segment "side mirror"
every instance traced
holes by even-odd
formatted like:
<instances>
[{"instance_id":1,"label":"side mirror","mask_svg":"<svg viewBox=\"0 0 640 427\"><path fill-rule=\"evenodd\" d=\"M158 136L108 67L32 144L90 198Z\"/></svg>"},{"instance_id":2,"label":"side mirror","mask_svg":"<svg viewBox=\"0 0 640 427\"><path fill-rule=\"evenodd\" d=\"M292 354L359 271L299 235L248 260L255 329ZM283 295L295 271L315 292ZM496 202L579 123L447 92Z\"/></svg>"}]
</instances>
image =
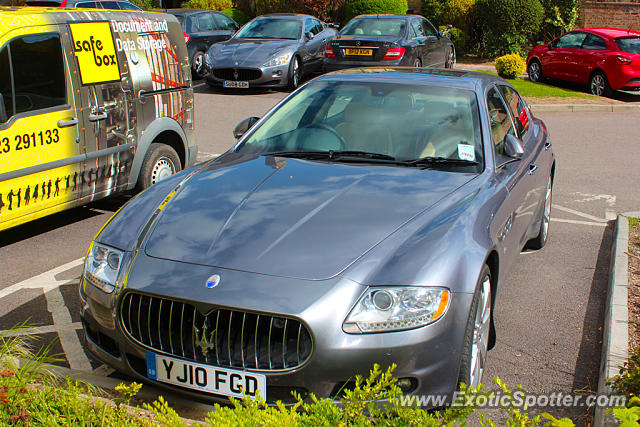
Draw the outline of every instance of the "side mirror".
<instances>
[{"instance_id":1,"label":"side mirror","mask_svg":"<svg viewBox=\"0 0 640 427\"><path fill-rule=\"evenodd\" d=\"M524 148L521 140L513 135L507 134L505 137L504 142L505 154L510 157L514 159L521 159L524 154Z\"/></svg>"},{"instance_id":2,"label":"side mirror","mask_svg":"<svg viewBox=\"0 0 640 427\"><path fill-rule=\"evenodd\" d=\"M306 32L305 35L306 40L312 40L314 38L314 34L310 32Z\"/></svg>"},{"instance_id":3,"label":"side mirror","mask_svg":"<svg viewBox=\"0 0 640 427\"><path fill-rule=\"evenodd\" d=\"M549 50L553 50L554 49L554 45L552 42L547 45L547 46Z\"/></svg>"},{"instance_id":4,"label":"side mirror","mask_svg":"<svg viewBox=\"0 0 640 427\"><path fill-rule=\"evenodd\" d=\"M259 117L250 117L243 120L237 124L233 131L233 136L237 139L241 138L255 123L259 121Z\"/></svg>"}]
</instances>

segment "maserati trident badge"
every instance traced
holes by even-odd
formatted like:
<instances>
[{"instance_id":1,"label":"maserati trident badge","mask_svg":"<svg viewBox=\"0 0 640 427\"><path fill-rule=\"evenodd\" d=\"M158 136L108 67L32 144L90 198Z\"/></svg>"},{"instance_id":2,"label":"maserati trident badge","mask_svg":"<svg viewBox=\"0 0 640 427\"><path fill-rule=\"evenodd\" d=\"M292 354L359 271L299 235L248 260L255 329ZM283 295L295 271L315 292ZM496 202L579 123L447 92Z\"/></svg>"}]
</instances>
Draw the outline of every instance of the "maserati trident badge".
<instances>
[{"instance_id":1,"label":"maserati trident badge","mask_svg":"<svg viewBox=\"0 0 640 427\"><path fill-rule=\"evenodd\" d=\"M220 275L216 274L213 275L207 279L206 283L205 283L207 288L211 289L216 287L220 283L221 279Z\"/></svg>"},{"instance_id":2,"label":"maserati trident badge","mask_svg":"<svg viewBox=\"0 0 640 427\"><path fill-rule=\"evenodd\" d=\"M194 331L196 339L195 345L200 348L203 356L207 355L208 350L214 350L215 346L214 338L215 328L211 333L207 334L207 324L205 319L201 331L196 327L194 325Z\"/></svg>"}]
</instances>

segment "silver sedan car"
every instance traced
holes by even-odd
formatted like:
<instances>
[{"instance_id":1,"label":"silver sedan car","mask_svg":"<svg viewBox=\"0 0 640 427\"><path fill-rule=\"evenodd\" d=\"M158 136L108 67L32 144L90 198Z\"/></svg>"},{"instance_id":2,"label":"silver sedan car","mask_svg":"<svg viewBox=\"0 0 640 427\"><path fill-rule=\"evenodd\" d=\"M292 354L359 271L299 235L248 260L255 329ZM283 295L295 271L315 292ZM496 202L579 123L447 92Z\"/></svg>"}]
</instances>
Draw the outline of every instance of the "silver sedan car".
<instances>
[{"instance_id":1,"label":"silver sedan car","mask_svg":"<svg viewBox=\"0 0 640 427\"><path fill-rule=\"evenodd\" d=\"M328 41L337 34L336 30L327 24L309 15L283 14L258 16L241 28L230 40L212 45L205 57L204 71L207 83L214 87L245 89L251 87L286 87L296 89L304 76L310 73L320 71L323 63L324 51Z\"/></svg>"},{"instance_id":2,"label":"silver sedan car","mask_svg":"<svg viewBox=\"0 0 640 427\"><path fill-rule=\"evenodd\" d=\"M88 251L80 286L86 345L100 360L133 377L209 401L258 394L270 402L292 402L291 391L335 399L351 386L355 374L366 374L376 362L384 367L397 363L396 375L405 394L452 396L461 381L476 387L482 378L488 352L497 334L493 321L495 297L524 245L539 249L547 242L555 161L544 123L533 116L527 104L507 82L491 75L461 71L406 68L365 68L323 75L291 94L261 119L249 118L236 127L237 145L219 158L163 180L127 203L99 232Z\"/></svg>"}]
</instances>

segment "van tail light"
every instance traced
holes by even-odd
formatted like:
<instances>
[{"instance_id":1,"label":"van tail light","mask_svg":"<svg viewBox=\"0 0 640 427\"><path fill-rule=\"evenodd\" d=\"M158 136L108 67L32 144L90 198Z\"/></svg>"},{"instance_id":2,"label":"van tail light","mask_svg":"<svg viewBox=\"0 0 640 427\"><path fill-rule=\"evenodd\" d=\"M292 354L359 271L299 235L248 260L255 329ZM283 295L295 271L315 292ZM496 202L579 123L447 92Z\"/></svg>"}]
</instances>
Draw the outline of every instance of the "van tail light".
<instances>
[{"instance_id":1,"label":"van tail light","mask_svg":"<svg viewBox=\"0 0 640 427\"><path fill-rule=\"evenodd\" d=\"M186 33L183 33L184 38L185 42L185 44L188 43L191 37Z\"/></svg>"},{"instance_id":2,"label":"van tail light","mask_svg":"<svg viewBox=\"0 0 640 427\"><path fill-rule=\"evenodd\" d=\"M331 59L335 59L336 57L336 56L332 48L332 46L328 45L327 45L325 49L324 56L327 58Z\"/></svg>"},{"instance_id":3,"label":"van tail light","mask_svg":"<svg viewBox=\"0 0 640 427\"><path fill-rule=\"evenodd\" d=\"M624 65L628 65L632 63L633 62L632 60L628 58L623 56L618 55L615 57L617 62Z\"/></svg>"},{"instance_id":4,"label":"van tail light","mask_svg":"<svg viewBox=\"0 0 640 427\"><path fill-rule=\"evenodd\" d=\"M405 52L405 48L403 47L389 47L382 60L396 60L401 59Z\"/></svg>"}]
</instances>

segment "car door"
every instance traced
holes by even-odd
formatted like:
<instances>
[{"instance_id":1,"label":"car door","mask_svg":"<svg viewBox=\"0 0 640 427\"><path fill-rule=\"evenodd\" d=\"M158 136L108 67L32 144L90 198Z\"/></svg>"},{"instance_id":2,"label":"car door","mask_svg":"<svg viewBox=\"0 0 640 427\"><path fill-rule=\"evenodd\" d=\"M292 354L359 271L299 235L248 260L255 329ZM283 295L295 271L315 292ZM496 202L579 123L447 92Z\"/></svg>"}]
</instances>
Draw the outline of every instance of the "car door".
<instances>
[{"instance_id":1,"label":"car door","mask_svg":"<svg viewBox=\"0 0 640 427\"><path fill-rule=\"evenodd\" d=\"M191 19L189 23L191 32L186 31L191 37L190 42L193 52L201 51L206 52L211 43L210 40L216 30L216 24L212 14L208 12L202 12L188 16Z\"/></svg>"},{"instance_id":2,"label":"car door","mask_svg":"<svg viewBox=\"0 0 640 427\"><path fill-rule=\"evenodd\" d=\"M0 37L0 230L16 224L61 210L76 202L83 195L79 179L82 174L85 150L80 138L76 92L79 88L66 66L72 59L71 46L65 39L65 30L56 25L42 25L6 33Z\"/></svg>"},{"instance_id":3,"label":"car door","mask_svg":"<svg viewBox=\"0 0 640 427\"><path fill-rule=\"evenodd\" d=\"M326 42L321 37L317 37L319 33L317 25L317 20L309 17L305 19L303 37L303 46L301 50L303 51L303 64L306 69L305 73L311 70L317 69L323 56Z\"/></svg>"},{"instance_id":4,"label":"car door","mask_svg":"<svg viewBox=\"0 0 640 427\"><path fill-rule=\"evenodd\" d=\"M515 160L506 156L504 141L507 135L517 135L511 113L497 87L493 86L487 93L487 104L496 164L496 177L505 187L508 193L507 198L497 219L499 227L495 230L497 239L503 246L503 253L508 266L513 262L523 246L522 240L531 219L524 214L527 210L527 193L535 187L534 179L530 179L529 170L529 156L525 155L521 160Z\"/></svg>"},{"instance_id":5,"label":"car door","mask_svg":"<svg viewBox=\"0 0 640 427\"><path fill-rule=\"evenodd\" d=\"M410 21L409 42L408 46L412 49L415 57L414 62L407 65L414 65L418 59L422 67L430 65L429 58L429 49L427 46L427 38L423 27L418 19L414 17Z\"/></svg>"},{"instance_id":6,"label":"car door","mask_svg":"<svg viewBox=\"0 0 640 427\"><path fill-rule=\"evenodd\" d=\"M588 84L591 73L597 66L601 62L605 59L608 52L608 48L606 43L603 38L592 33L588 33L579 50L579 54L576 55L575 68L575 75L578 82L582 84Z\"/></svg>"},{"instance_id":7,"label":"car door","mask_svg":"<svg viewBox=\"0 0 640 427\"><path fill-rule=\"evenodd\" d=\"M547 69L543 63L543 72L550 77L572 81L576 81L577 75L576 65L580 51L581 46L586 36L584 32L575 31L566 34L557 39L553 48L549 55Z\"/></svg>"},{"instance_id":8,"label":"car door","mask_svg":"<svg viewBox=\"0 0 640 427\"><path fill-rule=\"evenodd\" d=\"M516 130L516 134L522 141L525 153L523 157L529 164L529 169L527 179L531 185L530 189L525 197L524 207L519 216L529 218L529 224L525 228L525 234L530 234L526 231L531 231L531 227L539 216L546 187L547 179L550 175L549 167L552 163L550 145L542 140L540 130L533 127L539 126L532 120L533 116L527 104L514 89L506 85L497 85L511 113Z\"/></svg>"},{"instance_id":9,"label":"car door","mask_svg":"<svg viewBox=\"0 0 640 427\"><path fill-rule=\"evenodd\" d=\"M208 39L211 44L227 40L240 28L237 23L225 15L221 13L214 13L213 15L215 20L217 29L213 35Z\"/></svg>"},{"instance_id":10,"label":"car door","mask_svg":"<svg viewBox=\"0 0 640 427\"><path fill-rule=\"evenodd\" d=\"M430 66L435 67L444 68L446 59L446 41L440 35L433 25L427 20L420 17L420 21L427 39L427 45Z\"/></svg>"}]
</instances>

